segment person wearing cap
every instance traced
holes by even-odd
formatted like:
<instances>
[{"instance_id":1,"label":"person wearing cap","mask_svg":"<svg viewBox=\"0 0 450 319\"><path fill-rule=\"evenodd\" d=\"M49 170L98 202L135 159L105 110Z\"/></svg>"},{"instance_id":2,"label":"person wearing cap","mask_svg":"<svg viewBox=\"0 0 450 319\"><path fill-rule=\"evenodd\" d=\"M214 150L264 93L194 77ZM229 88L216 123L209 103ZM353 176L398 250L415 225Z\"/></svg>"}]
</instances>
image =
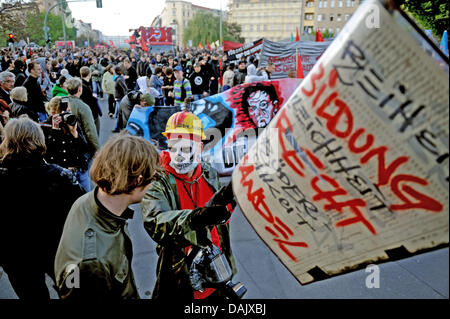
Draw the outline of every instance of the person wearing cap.
<instances>
[{"instance_id":1,"label":"person wearing cap","mask_svg":"<svg viewBox=\"0 0 450 319\"><path fill-rule=\"evenodd\" d=\"M225 200L219 204L206 205L221 187L217 171L207 163L201 162L202 141L205 137L202 124L199 118L190 112L182 111L172 115L167 122L166 129L162 134L168 138L168 151L160 152L160 161L164 171L158 175L141 202L141 209L144 227L148 234L158 245L157 250L159 257L157 265L157 278L152 296L153 299L189 300L196 299L223 300L222 291L211 288L207 288L201 292L193 289L190 283L189 271L195 249L199 247L203 249L212 243L222 250L235 275L236 269L230 243L229 220L233 206L229 204L233 199Z\"/></svg>"},{"instance_id":2,"label":"person wearing cap","mask_svg":"<svg viewBox=\"0 0 450 319\"><path fill-rule=\"evenodd\" d=\"M184 78L183 70L181 66L176 66L174 69L175 79L174 84L174 88L175 106L182 106L183 103L186 98L193 98L192 93L190 81Z\"/></svg>"}]
</instances>

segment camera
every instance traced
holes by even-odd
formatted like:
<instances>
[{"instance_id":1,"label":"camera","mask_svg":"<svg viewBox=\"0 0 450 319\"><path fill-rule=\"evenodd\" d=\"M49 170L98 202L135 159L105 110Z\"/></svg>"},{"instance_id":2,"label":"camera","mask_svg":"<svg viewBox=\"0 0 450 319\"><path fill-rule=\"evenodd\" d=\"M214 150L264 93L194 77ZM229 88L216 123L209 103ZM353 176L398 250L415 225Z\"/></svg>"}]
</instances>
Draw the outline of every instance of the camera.
<instances>
[{"instance_id":1,"label":"camera","mask_svg":"<svg viewBox=\"0 0 450 319\"><path fill-rule=\"evenodd\" d=\"M246 287L241 282L235 283L231 281L233 274L230 266L226 258L219 248L212 244L209 246L198 250L191 264L189 272L190 282L193 289L197 291L202 291L208 287L219 289L227 300L240 300L247 291Z\"/></svg>"},{"instance_id":2,"label":"camera","mask_svg":"<svg viewBox=\"0 0 450 319\"><path fill-rule=\"evenodd\" d=\"M60 109L62 112L66 112L67 109L69 104L69 98L67 97L62 97L60 103Z\"/></svg>"},{"instance_id":3,"label":"camera","mask_svg":"<svg viewBox=\"0 0 450 319\"><path fill-rule=\"evenodd\" d=\"M60 127L60 128L66 124L66 125L70 126L74 126L77 122L76 116L74 115L70 112L65 111L65 112L59 114L61 118Z\"/></svg>"}]
</instances>

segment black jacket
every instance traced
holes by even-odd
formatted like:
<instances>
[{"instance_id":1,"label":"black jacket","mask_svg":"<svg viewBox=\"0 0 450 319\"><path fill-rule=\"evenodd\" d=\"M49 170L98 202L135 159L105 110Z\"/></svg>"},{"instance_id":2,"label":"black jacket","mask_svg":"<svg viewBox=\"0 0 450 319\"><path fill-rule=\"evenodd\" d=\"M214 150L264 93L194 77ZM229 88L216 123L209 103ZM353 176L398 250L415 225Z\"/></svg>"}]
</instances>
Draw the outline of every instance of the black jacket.
<instances>
[{"instance_id":1,"label":"black jacket","mask_svg":"<svg viewBox=\"0 0 450 319\"><path fill-rule=\"evenodd\" d=\"M39 119L37 114L28 107L26 105L22 104L19 102L13 101L9 106L11 109L11 117L16 118L24 114L26 114L34 121L39 123Z\"/></svg>"},{"instance_id":2,"label":"black jacket","mask_svg":"<svg viewBox=\"0 0 450 319\"><path fill-rule=\"evenodd\" d=\"M28 98L27 105L31 110L35 112L46 113L44 101L46 101L46 99L43 94L41 90L41 88L36 78L32 77L33 76L28 76L28 77L23 84L23 85L27 90Z\"/></svg>"},{"instance_id":3,"label":"black jacket","mask_svg":"<svg viewBox=\"0 0 450 319\"><path fill-rule=\"evenodd\" d=\"M9 94L1 88L0 89L0 99L4 100L8 105L12 102L12 101Z\"/></svg>"},{"instance_id":4,"label":"black jacket","mask_svg":"<svg viewBox=\"0 0 450 319\"><path fill-rule=\"evenodd\" d=\"M132 65L127 71L128 79L125 79L128 90L134 90L136 87L136 83L138 76L136 71L134 67Z\"/></svg>"},{"instance_id":5,"label":"black jacket","mask_svg":"<svg viewBox=\"0 0 450 319\"><path fill-rule=\"evenodd\" d=\"M66 217L74 201L84 193L72 172L53 164L46 164L41 157L24 159L6 160L0 163L0 193L3 201L2 206L9 209L0 209L0 264L8 275L11 283L19 298L32 299L49 299L44 273L54 277L54 260Z\"/></svg>"},{"instance_id":6,"label":"black jacket","mask_svg":"<svg viewBox=\"0 0 450 319\"><path fill-rule=\"evenodd\" d=\"M209 79L207 75L203 72L201 71L198 73L194 72L189 76L189 80L191 84L192 94L202 94L209 91Z\"/></svg>"},{"instance_id":7,"label":"black jacket","mask_svg":"<svg viewBox=\"0 0 450 319\"><path fill-rule=\"evenodd\" d=\"M121 75L116 79L115 86L115 93L114 95L115 99L120 100L127 94L128 90L124 77Z\"/></svg>"},{"instance_id":8,"label":"black jacket","mask_svg":"<svg viewBox=\"0 0 450 319\"><path fill-rule=\"evenodd\" d=\"M78 138L74 138L72 134L66 129L57 130L52 128L52 118L51 116L44 122L47 125L41 125L45 136L47 149L45 156L45 160L49 163L57 164L65 168L74 167L86 171L88 168L88 161L89 155L87 143L79 126L77 126Z\"/></svg>"},{"instance_id":9,"label":"black jacket","mask_svg":"<svg viewBox=\"0 0 450 319\"><path fill-rule=\"evenodd\" d=\"M93 96L93 95L90 82L88 82L83 79L82 80L82 87L83 85L82 93L80 97L81 100L89 106L92 112L94 119L97 119L99 115L101 116L97 98Z\"/></svg>"}]
</instances>

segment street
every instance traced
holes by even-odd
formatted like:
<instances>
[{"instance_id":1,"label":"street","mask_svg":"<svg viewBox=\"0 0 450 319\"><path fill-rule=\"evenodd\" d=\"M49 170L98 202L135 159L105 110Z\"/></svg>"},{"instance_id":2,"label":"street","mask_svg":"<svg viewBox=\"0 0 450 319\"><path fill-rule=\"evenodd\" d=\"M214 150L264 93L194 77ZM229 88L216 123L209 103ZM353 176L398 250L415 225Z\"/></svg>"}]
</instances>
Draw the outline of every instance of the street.
<instances>
[{"instance_id":1,"label":"street","mask_svg":"<svg viewBox=\"0 0 450 319\"><path fill-rule=\"evenodd\" d=\"M379 264L380 273L379 288L367 288L366 279L369 273L362 269L302 286L291 274L256 234L237 207L231 219L231 235L232 247L237 263L238 274L233 278L233 282L242 282L248 289L245 299L326 299L331 298L378 299L414 299L418 298L431 299L449 299L449 251L448 247L443 248L397 261L392 261ZM143 227L139 205L132 205L135 212L134 218L129 222L129 230L132 236L134 254L133 267L140 297L150 299L155 280L155 272L157 257L155 249L156 245L146 233ZM100 139L102 145L110 135L116 121L107 117L107 102L105 98L101 103L103 110ZM17 298L7 279L7 275L0 269L0 298ZM52 299L58 297L51 285L51 280L47 277ZM21 225L10 225L17 228Z\"/></svg>"}]
</instances>

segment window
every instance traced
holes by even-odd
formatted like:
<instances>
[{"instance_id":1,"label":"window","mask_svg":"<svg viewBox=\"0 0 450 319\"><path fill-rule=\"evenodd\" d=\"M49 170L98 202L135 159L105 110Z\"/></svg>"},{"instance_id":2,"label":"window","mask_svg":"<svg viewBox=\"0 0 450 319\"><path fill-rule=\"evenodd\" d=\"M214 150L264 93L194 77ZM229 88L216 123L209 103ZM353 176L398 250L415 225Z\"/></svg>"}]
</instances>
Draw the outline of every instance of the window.
<instances>
[{"instance_id":1,"label":"window","mask_svg":"<svg viewBox=\"0 0 450 319\"><path fill-rule=\"evenodd\" d=\"M334 16L331 12L330 17L330 21L333 21L334 17Z\"/></svg>"},{"instance_id":2,"label":"window","mask_svg":"<svg viewBox=\"0 0 450 319\"><path fill-rule=\"evenodd\" d=\"M268 30L268 26L266 25L264 25L264 31L267 31Z\"/></svg>"},{"instance_id":3,"label":"window","mask_svg":"<svg viewBox=\"0 0 450 319\"><path fill-rule=\"evenodd\" d=\"M340 30L340 28L336 28L336 35L339 34Z\"/></svg>"},{"instance_id":4,"label":"window","mask_svg":"<svg viewBox=\"0 0 450 319\"><path fill-rule=\"evenodd\" d=\"M172 14L174 16L176 16L176 9L173 9Z\"/></svg>"},{"instance_id":5,"label":"window","mask_svg":"<svg viewBox=\"0 0 450 319\"><path fill-rule=\"evenodd\" d=\"M351 7L354 7L355 5L355 1L353 0L351 2Z\"/></svg>"},{"instance_id":6,"label":"window","mask_svg":"<svg viewBox=\"0 0 450 319\"><path fill-rule=\"evenodd\" d=\"M347 0L346 3L346 7L351 7L351 0Z\"/></svg>"},{"instance_id":7,"label":"window","mask_svg":"<svg viewBox=\"0 0 450 319\"><path fill-rule=\"evenodd\" d=\"M329 1L325 0L324 0L323 4L323 8L327 8L327 2Z\"/></svg>"},{"instance_id":8,"label":"window","mask_svg":"<svg viewBox=\"0 0 450 319\"><path fill-rule=\"evenodd\" d=\"M338 2L338 7L341 8L343 7L343 2L344 1L340 0Z\"/></svg>"},{"instance_id":9,"label":"window","mask_svg":"<svg viewBox=\"0 0 450 319\"><path fill-rule=\"evenodd\" d=\"M350 17L350 14L345 14L344 18L346 22L347 21L348 21Z\"/></svg>"},{"instance_id":10,"label":"window","mask_svg":"<svg viewBox=\"0 0 450 319\"><path fill-rule=\"evenodd\" d=\"M324 1L320 0L319 3L318 7L321 8L323 8L323 2Z\"/></svg>"},{"instance_id":11,"label":"window","mask_svg":"<svg viewBox=\"0 0 450 319\"><path fill-rule=\"evenodd\" d=\"M342 21L342 15L341 14L337 14L337 21Z\"/></svg>"},{"instance_id":12,"label":"window","mask_svg":"<svg viewBox=\"0 0 450 319\"><path fill-rule=\"evenodd\" d=\"M318 22L322 21L322 15L320 14L317 15L317 20Z\"/></svg>"},{"instance_id":13,"label":"window","mask_svg":"<svg viewBox=\"0 0 450 319\"><path fill-rule=\"evenodd\" d=\"M331 0L330 3L330 8L334 8L335 6L335 0Z\"/></svg>"}]
</instances>

